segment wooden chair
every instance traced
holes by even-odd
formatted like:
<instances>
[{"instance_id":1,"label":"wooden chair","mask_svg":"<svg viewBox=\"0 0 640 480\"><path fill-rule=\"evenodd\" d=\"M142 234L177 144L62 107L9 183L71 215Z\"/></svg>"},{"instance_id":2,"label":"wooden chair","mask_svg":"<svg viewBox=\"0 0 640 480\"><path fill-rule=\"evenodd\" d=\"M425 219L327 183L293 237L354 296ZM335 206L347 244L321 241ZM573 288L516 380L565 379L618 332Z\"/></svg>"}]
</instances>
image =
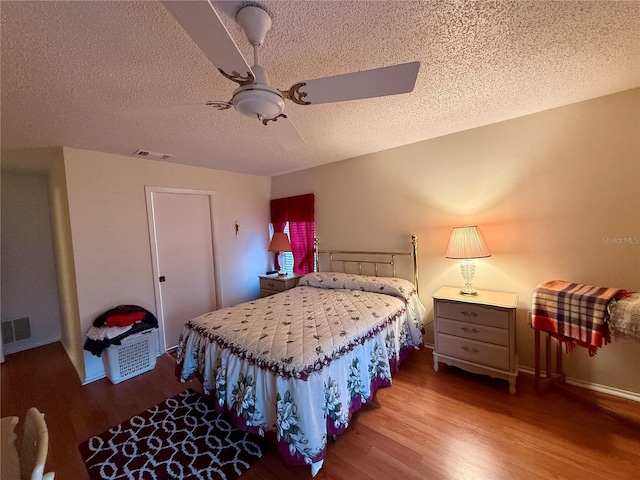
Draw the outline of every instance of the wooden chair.
<instances>
[{"instance_id":1,"label":"wooden chair","mask_svg":"<svg viewBox=\"0 0 640 480\"><path fill-rule=\"evenodd\" d=\"M44 418L44 414L40 413L34 406L26 412L23 436L19 453L20 467L20 474L21 480L53 480L55 475L53 472L44 474L44 470L48 452L48 430Z\"/></svg>"}]
</instances>

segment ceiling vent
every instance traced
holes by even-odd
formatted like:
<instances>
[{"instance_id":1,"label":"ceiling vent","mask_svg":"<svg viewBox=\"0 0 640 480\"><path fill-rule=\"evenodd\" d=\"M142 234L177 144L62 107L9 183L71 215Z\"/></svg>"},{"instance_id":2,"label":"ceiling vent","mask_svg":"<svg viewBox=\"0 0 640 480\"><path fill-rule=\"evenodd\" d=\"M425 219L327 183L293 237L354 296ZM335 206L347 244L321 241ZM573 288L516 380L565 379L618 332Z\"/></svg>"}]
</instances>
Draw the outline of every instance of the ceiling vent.
<instances>
[{"instance_id":1,"label":"ceiling vent","mask_svg":"<svg viewBox=\"0 0 640 480\"><path fill-rule=\"evenodd\" d=\"M170 158L174 157L174 155L167 154L150 151L146 150L139 149L133 152L134 156L152 159L159 160L166 160Z\"/></svg>"}]
</instances>

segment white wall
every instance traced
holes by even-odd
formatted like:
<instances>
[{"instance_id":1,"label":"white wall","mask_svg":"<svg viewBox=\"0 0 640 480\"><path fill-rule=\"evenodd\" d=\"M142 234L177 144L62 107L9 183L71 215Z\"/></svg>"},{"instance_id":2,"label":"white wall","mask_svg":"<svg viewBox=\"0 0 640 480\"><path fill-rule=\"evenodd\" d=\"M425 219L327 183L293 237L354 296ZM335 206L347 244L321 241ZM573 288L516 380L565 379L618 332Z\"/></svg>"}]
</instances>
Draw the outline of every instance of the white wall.
<instances>
[{"instance_id":1,"label":"white wall","mask_svg":"<svg viewBox=\"0 0 640 480\"><path fill-rule=\"evenodd\" d=\"M410 233L419 234L421 298L433 315L430 295L443 285L460 285L459 262L444 257L450 229L457 225L479 224L492 252L492 257L476 261L476 288L518 293L517 342L521 365L533 367L533 333L527 321L533 288L542 281L557 278L587 284L613 286L640 291L640 245L631 243L607 243L606 238L640 237L640 90L637 89L381 152L273 178L271 191L274 198L312 192L316 194L316 222L321 249L408 250ZM640 376L637 371L640 343L622 339L604 347L593 359L581 348L566 358L566 373L576 379L640 394Z\"/></svg>"},{"instance_id":2,"label":"white wall","mask_svg":"<svg viewBox=\"0 0 640 480\"><path fill-rule=\"evenodd\" d=\"M267 256L270 186L269 178L133 158L68 148L64 148L64 164L75 272L80 329L83 335L97 316L110 308L122 304L136 304L155 312L155 302L144 186L152 186L207 190L214 191L214 232L221 292L220 305L227 306L259 296L258 274L263 274L268 264ZM85 374L84 381L90 381L103 375L102 360L84 351ZM241 226L240 235L236 238L234 225L237 220Z\"/></svg>"},{"instance_id":3,"label":"white wall","mask_svg":"<svg viewBox=\"0 0 640 480\"><path fill-rule=\"evenodd\" d=\"M2 322L28 316L30 320L31 338L7 344L4 349L5 355L61 340L60 318L49 211L47 178L45 174L2 172Z\"/></svg>"}]
</instances>

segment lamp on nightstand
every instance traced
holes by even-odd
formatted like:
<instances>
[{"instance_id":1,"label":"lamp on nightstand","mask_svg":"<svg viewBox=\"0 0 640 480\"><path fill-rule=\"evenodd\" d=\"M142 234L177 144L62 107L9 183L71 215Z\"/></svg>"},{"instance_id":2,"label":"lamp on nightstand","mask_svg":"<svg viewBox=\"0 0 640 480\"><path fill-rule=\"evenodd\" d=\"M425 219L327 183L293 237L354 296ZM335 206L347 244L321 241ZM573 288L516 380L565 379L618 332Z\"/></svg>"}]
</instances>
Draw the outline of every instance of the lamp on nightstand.
<instances>
[{"instance_id":1,"label":"lamp on nightstand","mask_svg":"<svg viewBox=\"0 0 640 480\"><path fill-rule=\"evenodd\" d=\"M292 252L292 248L288 237L285 233L281 232L275 232L268 247L268 251L275 252L274 265L275 270L278 271L278 275L284 275L284 273L280 273L279 256L281 252Z\"/></svg>"},{"instance_id":2,"label":"lamp on nightstand","mask_svg":"<svg viewBox=\"0 0 640 480\"><path fill-rule=\"evenodd\" d=\"M464 295L476 295L478 291L471 285L475 274L475 265L472 259L477 258L482 258L492 256L477 226L464 226L462 227L455 227L452 229L446 254L446 258L457 259L462 259L461 270L462 277L465 281L465 287L459 292Z\"/></svg>"}]
</instances>

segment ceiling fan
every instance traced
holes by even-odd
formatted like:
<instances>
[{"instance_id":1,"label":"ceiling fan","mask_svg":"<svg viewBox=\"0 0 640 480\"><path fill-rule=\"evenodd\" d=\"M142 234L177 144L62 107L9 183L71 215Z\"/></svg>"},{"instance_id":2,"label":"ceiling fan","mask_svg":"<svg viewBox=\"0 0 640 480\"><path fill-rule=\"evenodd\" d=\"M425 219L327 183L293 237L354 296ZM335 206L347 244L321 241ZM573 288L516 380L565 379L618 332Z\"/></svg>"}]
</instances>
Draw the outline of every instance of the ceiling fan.
<instances>
[{"instance_id":1,"label":"ceiling fan","mask_svg":"<svg viewBox=\"0 0 640 480\"><path fill-rule=\"evenodd\" d=\"M411 92L414 87L420 63L414 62L352 73L297 82L286 91L270 86L265 68L260 65L259 51L272 24L271 17L263 8L255 5L242 6L237 13L236 20L245 33L249 42L253 46L254 66L249 66L215 10L211 0L193 2L177 1L162 1L164 6L205 54L222 75L238 84L229 101L207 101L206 105L222 110L233 108L240 113L257 119L271 131L286 150L290 150L301 146L305 142L285 112L286 100L301 105L310 105L368 98Z\"/></svg>"}]
</instances>

